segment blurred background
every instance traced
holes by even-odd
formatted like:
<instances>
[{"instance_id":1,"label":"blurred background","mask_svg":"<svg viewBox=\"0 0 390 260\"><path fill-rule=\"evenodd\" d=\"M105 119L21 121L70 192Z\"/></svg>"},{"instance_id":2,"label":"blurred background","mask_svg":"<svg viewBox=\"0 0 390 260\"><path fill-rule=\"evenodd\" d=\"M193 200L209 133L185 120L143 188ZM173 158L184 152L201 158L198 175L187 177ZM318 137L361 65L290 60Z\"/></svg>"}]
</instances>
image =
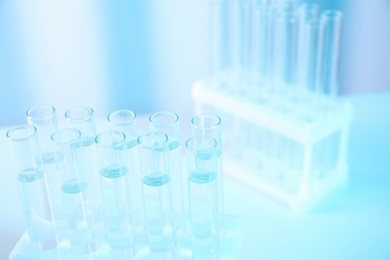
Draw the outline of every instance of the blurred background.
<instances>
[{"instance_id":1,"label":"blurred background","mask_svg":"<svg viewBox=\"0 0 390 260\"><path fill-rule=\"evenodd\" d=\"M37 0L33 1L9 0L0 0L0 125L6 125L24 123L26 109L36 105L49 104L56 107L58 115L62 116L68 108L78 105L86 105L92 107L98 116L105 116L114 109L125 108L130 109L139 114L165 110L170 110L180 114L192 113L191 87L194 81L208 75L209 70L208 61L208 16L209 0L183 1L175 0L155 1L151 0L117 1ZM339 8L345 13L344 20L341 65L341 94L348 95L373 91L390 90L390 74L386 71L390 64L390 2L386 0L343 0L331 1L316 1L323 8Z\"/></svg>"}]
</instances>

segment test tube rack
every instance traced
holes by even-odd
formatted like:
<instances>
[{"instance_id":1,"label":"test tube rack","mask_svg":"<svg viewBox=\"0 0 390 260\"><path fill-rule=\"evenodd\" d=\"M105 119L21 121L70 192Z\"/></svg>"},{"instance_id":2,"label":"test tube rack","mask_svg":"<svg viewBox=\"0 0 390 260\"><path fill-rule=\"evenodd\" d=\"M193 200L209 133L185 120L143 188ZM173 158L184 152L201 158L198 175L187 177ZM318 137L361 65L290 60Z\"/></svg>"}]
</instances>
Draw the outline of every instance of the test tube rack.
<instances>
[{"instance_id":1,"label":"test tube rack","mask_svg":"<svg viewBox=\"0 0 390 260\"><path fill-rule=\"evenodd\" d=\"M320 10L320 6L314 3L291 0L210 0L210 54L211 76L195 83L192 91L196 113L214 113L221 116L223 129L224 169L226 174L280 202L295 210L304 211L311 208L347 180L347 150L348 128L353 116L353 109L348 101L339 97L339 80L338 76L342 20L343 14L338 10Z\"/></svg>"},{"instance_id":2,"label":"test tube rack","mask_svg":"<svg viewBox=\"0 0 390 260\"><path fill-rule=\"evenodd\" d=\"M196 107L196 113L215 113L220 115L222 119L222 135L224 154L223 166L225 174L244 184L254 188L271 198L297 211L304 211L311 208L335 189L346 183L347 179L347 163L346 159L347 151L348 128L353 116L353 109L347 100L333 100L326 96L317 96L309 93L307 98L316 100L316 107L300 107L299 103L290 102L288 98L276 99L263 93L249 92L238 93L231 90L238 89L246 90L245 85L237 86L230 84L223 74L194 83L192 92Z\"/></svg>"}]
</instances>

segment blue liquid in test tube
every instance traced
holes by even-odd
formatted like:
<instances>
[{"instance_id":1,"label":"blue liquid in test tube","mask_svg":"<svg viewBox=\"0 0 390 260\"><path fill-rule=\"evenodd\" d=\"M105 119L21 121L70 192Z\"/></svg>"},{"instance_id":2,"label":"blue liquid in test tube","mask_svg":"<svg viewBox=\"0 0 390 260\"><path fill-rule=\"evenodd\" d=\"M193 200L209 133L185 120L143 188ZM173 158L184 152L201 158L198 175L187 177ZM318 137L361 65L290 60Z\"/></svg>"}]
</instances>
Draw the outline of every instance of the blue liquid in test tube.
<instances>
[{"instance_id":1,"label":"blue liquid in test tube","mask_svg":"<svg viewBox=\"0 0 390 260\"><path fill-rule=\"evenodd\" d=\"M56 163L62 160L62 154L55 152L54 145L51 139L51 135L58 130L56 112L54 107L46 105L36 106L29 109L26 114L27 118L27 123L36 127L40 146L43 169L45 172L51 205L56 225L57 233L61 233L64 226L63 212L61 200L60 183L59 177L57 172Z\"/></svg>"},{"instance_id":2,"label":"blue liquid in test tube","mask_svg":"<svg viewBox=\"0 0 390 260\"><path fill-rule=\"evenodd\" d=\"M66 111L65 116L67 121L68 127L79 130L81 134L80 139L81 150L83 150L80 156L82 156L79 166L82 170L89 188L89 192L93 198L92 205L96 224L101 225L103 220L101 190L100 190L98 170L96 164L96 144L95 146L96 128L93 108L82 106L74 107Z\"/></svg>"},{"instance_id":3,"label":"blue liquid in test tube","mask_svg":"<svg viewBox=\"0 0 390 260\"><path fill-rule=\"evenodd\" d=\"M129 197L131 201L132 205L131 209L133 212L132 216L134 223L137 227L140 232L142 231L143 211L142 192L142 188L139 165L139 159L137 145L137 139L139 135L139 131L136 118L136 114L132 111L123 109L124 110L116 110L109 114L107 118L109 123L110 129L120 131L124 133L126 137L125 144L126 152L127 150L128 165L129 193Z\"/></svg>"},{"instance_id":4,"label":"blue liquid in test tube","mask_svg":"<svg viewBox=\"0 0 390 260\"><path fill-rule=\"evenodd\" d=\"M125 134L119 131L110 130L99 134L96 138L96 142L98 150L98 164L100 171L100 180L103 198L103 206L107 240L110 247L110 256L115 258L126 259L135 255L134 238L134 227L132 205L130 194L131 190L128 166Z\"/></svg>"},{"instance_id":5,"label":"blue liquid in test tube","mask_svg":"<svg viewBox=\"0 0 390 260\"><path fill-rule=\"evenodd\" d=\"M42 165L41 154L38 140L36 127L29 125L24 125L15 127L9 130L6 135L10 143L17 179L18 187L20 194L21 202L28 234L30 245L32 250L31 257L35 259L34 251L38 256L40 251L49 250L56 247L57 241L54 222L49 195L47 191L47 184L46 179Z\"/></svg>"},{"instance_id":6,"label":"blue liquid in test tube","mask_svg":"<svg viewBox=\"0 0 390 260\"><path fill-rule=\"evenodd\" d=\"M183 227L185 218L184 213L183 186L183 182L181 164L180 137L179 122L179 118L177 114L170 112L158 112L150 116L149 121L149 127L151 132L158 132L166 134L168 138L168 152L167 150L170 169L170 173L172 190L172 202L174 217L174 222L175 234L179 232L179 228Z\"/></svg>"},{"instance_id":7,"label":"blue liquid in test tube","mask_svg":"<svg viewBox=\"0 0 390 260\"><path fill-rule=\"evenodd\" d=\"M157 133L149 132L142 135L137 139L138 143L140 159L140 164L142 179L142 186L144 205L144 212L145 222L148 239L149 256L155 256L173 258L173 231L172 229L173 215L171 176L168 153L168 136L162 133Z\"/></svg>"},{"instance_id":8,"label":"blue liquid in test tube","mask_svg":"<svg viewBox=\"0 0 390 260\"><path fill-rule=\"evenodd\" d=\"M217 143L214 138L207 136L194 136L187 140L186 145L188 172L189 205L190 213L191 239L192 253L194 257L200 256L215 257L218 252L218 195L217 168L218 168L217 161L218 156L217 151Z\"/></svg>"},{"instance_id":9,"label":"blue liquid in test tube","mask_svg":"<svg viewBox=\"0 0 390 260\"><path fill-rule=\"evenodd\" d=\"M84 170L82 166L83 154L81 134L77 129L68 128L64 128L53 133L52 139L56 146L57 151L62 154L63 160L57 162L57 166L58 172L61 178L61 187L62 203L66 220L67 228L66 236L70 244L70 251L74 254L89 254L95 251L97 247L95 224L92 204L93 196L90 192L90 186L86 180Z\"/></svg>"},{"instance_id":10,"label":"blue liquid in test tube","mask_svg":"<svg viewBox=\"0 0 390 260\"><path fill-rule=\"evenodd\" d=\"M216 175L217 173L216 179L218 196L217 201L218 222L221 223L223 222L224 211L223 178L222 146L221 122L221 118L214 114L202 114L195 116L192 120L192 136L198 136L196 135L206 136L210 136L216 140L216 158L217 164Z\"/></svg>"}]
</instances>

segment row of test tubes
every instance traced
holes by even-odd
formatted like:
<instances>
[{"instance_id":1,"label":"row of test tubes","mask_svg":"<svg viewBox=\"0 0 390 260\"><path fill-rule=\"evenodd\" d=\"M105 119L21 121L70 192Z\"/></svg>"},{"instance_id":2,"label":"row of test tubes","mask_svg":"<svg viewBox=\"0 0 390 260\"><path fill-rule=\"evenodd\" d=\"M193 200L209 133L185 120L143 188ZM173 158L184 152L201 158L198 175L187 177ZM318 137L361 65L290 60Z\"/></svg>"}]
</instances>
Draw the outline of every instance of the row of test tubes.
<instances>
[{"instance_id":1,"label":"row of test tubes","mask_svg":"<svg viewBox=\"0 0 390 260\"><path fill-rule=\"evenodd\" d=\"M222 161L220 118L213 114L201 114L192 118L192 135L185 143L185 159L182 158L178 115L171 112L159 112L149 116L149 131L140 134L135 113L129 110L116 110L107 117L108 130L97 134L93 110L88 107L73 107L65 113L67 128L58 128L55 108L51 106L36 106L27 111L27 124L10 129L7 133L13 157L29 242L28 259L39 257L89 259L187 259L199 257L219 259L219 234L224 220ZM16 253L23 254L23 248L16 248Z\"/></svg>"},{"instance_id":2,"label":"row of test tubes","mask_svg":"<svg viewBox=\"0 0 390 260\"><path fill-rule=\"evenodd\" d=\"M339 61L342 19L342 12L335 10L321 10L318 4L310 2L299 3L292 0L210 0L210 11L211 63L213 74L219 74L226 81L229 86L228 90L236 94L244 94L264 103L270 103L278 108L289 107L284 110L296 110L298 114L314 108L318 109L315 104L323 103L319 109L325 110L329 108L328 100L336 98L339 91Z\"/></svg>"}]
</instances>

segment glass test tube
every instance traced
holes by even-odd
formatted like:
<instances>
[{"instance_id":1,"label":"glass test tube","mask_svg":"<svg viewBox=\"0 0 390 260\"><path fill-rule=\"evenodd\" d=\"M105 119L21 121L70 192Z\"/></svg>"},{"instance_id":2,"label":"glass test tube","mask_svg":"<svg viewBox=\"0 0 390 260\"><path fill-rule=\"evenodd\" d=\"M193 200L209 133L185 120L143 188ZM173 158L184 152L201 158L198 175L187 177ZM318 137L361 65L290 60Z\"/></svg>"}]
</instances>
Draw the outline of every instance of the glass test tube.
<instances>
[{"instance_id":1,"label":"glass test tube","mask_svg":"<svg viewBox=\"0 0 390 260\"><path fill-rule=\"evenodd\" d=\"M27 124L36 126L42 157L43 167L45 172L50 199L57 229L61 229L63 217L61 202L60 182L56 167L56 162L62 159L60 154L55 152L54 146L51 139L51 135L58 130L58 129L55 107L43 105L44 106L36 106L29 109L26 114L27 116Z\"/></svg>"},{"instance_id":2,"label":"glass test tube","mask_svg":"<svg viewBox=\"0 0 390 260\"><path fill-rule=\"evenodd\" d=\"M137 139L138 143L140 160L140 167L142 179L142 184L144 204L144 210L145 224L148 237L148 245L150 254L154 254L158 253L165 254L170 254L173 248L172 229L173 210L172 205L171 175L168 154L168 138L166 134L149 132L143 134Z\"/></svg>"},{"instance_id":3,"label":"glass test tube","mask_svg":"<svg viewBox=\"0 0 390 260\"><path fill-rule=\"evenodd\" d=\"M186 143L186 149L188 169L189 208L190 210L190 224L191 226L193 257L199 255L206 255L210 256L218 252L218 227L217 229L218 208L217 157L217 143L215 139L209 136L196 135L188 139Z\"/></svg>"},{"instance_id":4,"label":"glass test tube","mask_svg":"<svg viewBox=\"0 0 390 260\"><path fill-rule=\"evenodd\" d=\"M321 64L322 52L322 34L323 30L318 18L319 7L315 4L302 4L299 8L299 43L297 71L297 79L300 95L304 95L308 91L315 92L318 88L319 69Z\"/></svg>"},{"instance_id":5,"label":"glass test tube","mask_svg":"<svg viewBox=\"0 0 390 260\"><path fill-rule=\"evenodd\" d=\"M262 89L269 88L270 80L272 69L272 40L272 23L273 19L272 12L272 8L269 3L264 2L266 1L262 1L257 4L257 8L254 10L253 17L253 34L253 41L252 45L254 51L252 56L253 60L252 65L257 76L255 74L255 78L258 78L259 86Z\"/></svg>"},{"instance_id":6,"label":"glass test tube","mask_svg":"<svg viewBox=\"0 0 390 260\"><path fill-rule=\"evenodd\" d=\"M323 73L321 81L322 81L322 88L325 93L334 98L338 95L339 87L339 73L339 66L340 44L341 39L342 17L342 12L335 10L325 10L321 15L321 23L325 28L324 54L324 58Z\"/></svg>"},{"instance_id":7,"label":"glass test tube","mask_svg":"<svg viewBox=\"0 0 390 260\"><path fill-rule=\"evenodd\" d=\"M139 166L139 159L137 145L137 139L139 135L139 131L136 118L136 114L132 111L128 110L116 110L108 115L107 119L111 130L115 130L123 132L126 136L125 145L127 152L129 174L129 187L131 191L130 198L131 196L133 215L134 219L134 223L138 226L142 225L143 217L143 213L142 190L141 180Z\"/></svg>"},{"instance_id":8,"label":"glass test tube","mask_svg":"<svg viewBox=\"0 0 390 260\"><path fill-rule=\"evenodd\" d=\"M81 163L84 159L83 153L86 152L82 149L83 145L80 130L69 128L64 128L53 133L52 139L56 146L57 151L62 154L63 160L57 162L57 167L61 181L61 185L62 203L67 223L67 237L70 243L70 252L78 254L87 254L96 250L96 237L93 212L91 205L92 195L89 191L90 187L86 180L84 170Z\"/></svg>"},{"instance_id":9,"label":"glass test tube","mask_svg":"<svg viewBox=\"0 0 390 260\"><path fill-rule=\"evenodd\" d=\"M290 94L293 83L294 83L296 54L297 43L298 23L294 7L292 2L286 2L275 10L273 22L273 44L274 42L273 51L273 81L275 94L280 97Z\"/></svg>"},{"instance_id":10,"label":"glass test tube","mask_svg":"<svg viewBox=\"0 0 390 260\"><path fill-rule=\"evenodd\" d=\"M251 79L249 78L251 67L251 56L253 55L252 50L252 18L253 20L252 12L253 6L251 2L247 0L241 3L240 11L241 17L240 21L241 41L240 51L241 55L241 66L244 80ZM249 83L248 81L244 83Z\"/></svg>"},{"instance_id":11,"label":"glass test tube","mask_svg":"<svg viewBox=\"0 0 390 260\"><path fill-rule=\"evenodd\" d=\"M221 222L223 221L224 212L223 177L222 149L221 119L217 115L211 114L201 114L192 118L192 136L202 135L203 136L210 136L216 140L217 166L217 170L216 172L218 196L217 205L218 221Z\"/></svg>"},{"instance_id":12,"label":"glass test tube","mask_svg":"<svg viewBox=\"0 0 390 260\"><path fill-rule=\"evenodd\" d=\"M81 135L80 139L83 151L84 158L80 164L83 169L85 178L89 186L89 191L93 199L92 203L93 205L95 217L95 221L97 224L102 222L103 218L102 209L102 203L101 192L99 182L99 177L98 170L96 164L96 147L95 142L96 132L96 128L93 109L83 106L77 106L79 107L74 107L66 111L65 115L67 122L68 127L76 129L80 131Z\"/></svg>"},{"instance_id":13,"label":"glass test tube","mask_svg":"<svg viewBox=\"0 0 390 260\"><path fill-rule=\"evenodd\" d=\"M36 249L41 250L48 250L56 247L56 235L52 212L49 199L46 180L42 166L42 159L38 139L36 127L29 125L24 125L12 128L6 133L11 149L17 180L20 197L29 239L32 245L36 245Z\"/></svg>"},{"instance_id":14,"label":"glass test tube","mask_svg":"<svg viewBox=\"0 0 390 260\"><path fill-rule=\"evenodd\" d=\"M58 130L57 120L56 115L55 108L51 106L36 106L29 109L26 114L27 116L27 123L30 125L34 125L37 129L37 134L39 141L41 151L42 155L42 160L44 164L50 164L56 162L56 155L53 151L53 145L51 140L51 136L54 132Z\"/></svg>"},{"instance_id":15,"label":"glass test tube","mask_svg":"<svg viewBox=\"0 0 390 260\"><path fill-rule=\"evenodd\" d=\"M227 0L227 15L226 19L227 37L227 53L226 51L228 68L232 73L233 77L237 77L240 69L240 55L241 47L240 40L241 42L240 31L241 27L240 12L240 4L238 0ZM233 81L237 79L233 78Z\"/></svg>"},{"instance_id":16,"label":"glass test tube","mask_svg":"<svg viewBox=\"0 0 390 260\"><path fill-rule=\"evenodd\" d=\"M210 4L209 8L210 8L209 14L210 22L209 30L210 42L210 66L211 74L213 75L219 72L223 69L226 62L224 61L225 55L223 55L226 51L226 43L225 39L226 35L226 28L225 17L226 13L225 6L225 0L210 0Z\"/></svg>"},{"instance_id":17,"label":"glass test tube","mask_svg":"<svg viewBox=\"0 0 390 260\"><path fill-rule=\"evenodd\" d=\"M107 231L107 241L110 247L110 253L112 257L118 257L122 259L126 259L134 255L133 246L134 248L134 229L132 211L132 203L130 193L132 192L130 184L127 156L127 144L125 134L119 131L110 130L99 134L96 138L96 142L98 150L98 164L100 175L100 180L102 191L104 215L105 215L105 224Z\"/></svg>"},{"instance_id":18,"label":"glass test tube","mask_svg":"<svg viewBox=\"0 0 390 260\"><path fill-rule=\"evenodd\" d=\"M251 11L251 29L250 31L251 35L251 39L252 53L250 56L250 71L251 83L257 86L260 82L261 71L260 70L261 61L260 59L262 55L261 52L261 41L264 39L262 35L262 27L261 16L262 14L261 9L261 5L254 2Z\"/></svg>"},{"instance_id":19,"label":"glass test tube","mask_svg":"<svg viewBox=\"0 0 390 260\"><path fill-rule=\"evenodd\" d=\"M177 114L170 112L158 112L151 115L149 119L149 127L151 132L158 132L166 134L168 138L168 154L170 169L171 179L171 183L173 198L172 196L174 219L174 229L178 228L184 225L185 218L184 213L183 186L183 182L181 164L180 137L179 122L179 118Z\"/></svg>"}]
</instances>

